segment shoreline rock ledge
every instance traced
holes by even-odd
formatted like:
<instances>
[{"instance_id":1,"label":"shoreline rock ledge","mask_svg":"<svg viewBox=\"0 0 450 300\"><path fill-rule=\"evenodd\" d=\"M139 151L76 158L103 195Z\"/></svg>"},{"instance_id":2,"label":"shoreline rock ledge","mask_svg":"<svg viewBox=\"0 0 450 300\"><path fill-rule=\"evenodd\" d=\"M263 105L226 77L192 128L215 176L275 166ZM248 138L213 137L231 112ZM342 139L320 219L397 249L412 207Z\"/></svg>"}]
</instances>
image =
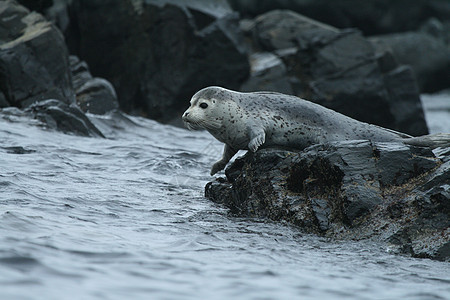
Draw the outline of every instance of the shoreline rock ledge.
<instances>
[{"instance_id":1,"label":"shoreline rock ledge","mask_svg":"<svg viewBox=\"0 0 450 300\"><path fill-rule=\"evenodd\" d=\"M415 257L428 258L450 262L450 169L449 148L437 150L445 155L436 155L431 150L395 143L372 143L368 141L347 141L335 143L314 145L301 151L284 149L263 149L253 153L248 153L238 159L225 170L226 178L220 177L205 186L205 196L214 202L226 205L234 215L271 219L298 226L307 233L311 233L337 240L359 240L368 239L384 243L395 253L409 254Z\"/></svg>"}]
</instances>

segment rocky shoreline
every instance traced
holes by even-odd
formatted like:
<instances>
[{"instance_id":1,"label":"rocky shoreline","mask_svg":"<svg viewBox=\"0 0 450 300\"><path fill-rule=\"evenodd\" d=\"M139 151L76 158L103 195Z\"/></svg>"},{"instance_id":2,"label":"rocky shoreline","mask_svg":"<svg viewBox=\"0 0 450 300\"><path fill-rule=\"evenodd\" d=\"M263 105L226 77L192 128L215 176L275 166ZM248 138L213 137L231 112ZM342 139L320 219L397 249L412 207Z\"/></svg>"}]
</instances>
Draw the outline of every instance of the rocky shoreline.
<instances>
[{"instance_id":1,"label":"rocky shoreline","mask_svg":"<svg viewBox=\"0 0 450 300\"><path fill-rule=\"evenodd\" d=\"M47 128L84 136L103 137L102 133L89 119L88 114L106 114L120 110L175 125L181 125L180 117L194 92L206 86L217 85L243 91L269 90L297 95L363 121L415 135L428 134L420 97L420 92L433 92L450 87L450 3L438 0L415 2L407 12L387 1L368 1L375 14L366 17L367 10L352 0L334 7L333 14L317 14L330 10L327 1L253 1L214 0L207 2L195 0L122 1L117 6L103 0L40 1L7 0L0 3L0 109L18 110L44 124ZM215 202L224 204L236 215L261 217L294 224L309 232L337 239L372 239L391 245L396 252L442 260L450 260L450 172L449 149L440 149L437 155L429 150L394 144L372 143L368 141L351 141L327 145L316 145L302 151L265 149L236 160L226 171L226 178L219 178L206 186L206 196ZM377 17L380 11L375 2L386 8L386 19Z\"/></svg>"},{"instance_id":2,"label":"rocky shoreline","mask_svg":"<svg viewBox=\"0 0 450 300\"><path fill-rule=\"evenodd\" d=\"M90 136L104 136L90 121L84 113L103 114L118 108L118 102L113 86L106 80L92 77L86 64L82 62L75 56L70 56L63 36L58 28L38 13L30 11L14 1L2 1L0 5L0 16L4 30L0 31L0 107L16 107L45 124L47 128L58 130L67 133Z\"/></svg>"},{"instance_id":3,"label":"rocky shoreline","mask_svg":"<svg viewBox=\"0 0 450 300\"><path fill-rule=\"evenodd\" d=\"M419 23L404 24L396 19L390 19L392 29L406 25L402 32L386 31L377 25L375 30L348 28L360 24L355 19L358 12L364 15L356 0L339 4L336 11L346 12L353 9L354 14L345 14L348 25L330 21L335 27L310 18L322 20L328 8L325 0L312 3L275 1L270 5L284 10L268 10L265 0L258 4L259 14L250 13L255 1L236 2L223 0L204 1L190 0L126 1L117 6L101 0L47 1L7 0L2 2L0 9L5 29L1 34L0 63L4 66L0 71L0 107L14 106L22 108L37 100L54 99L72 104L75 98L82 110L94 113L101 113L118 107L127 113L136 114L181 127L180 115L185 109L191 96L203 87L215 85L242 91L270 90L296 95L336 110L359 120L415 135L422 135L428 132L419 97L419 92L433 92L449 87L450 50L447 26L450 19L450 6L439 0L425 1L411 5L407 12L402 12L401 5L392 5L385 1L381 5L393 16L416 18ZM89 84L79 84L79 77L71 69L80 67L92 73ZM19 2L39 11L43 15L26 9ZM28 57L26 66L17 57ZM366 23L379 20L366 16ZM370 1L376 13L381 8ZM18 73L21 68L29 77L24 77ZM28 94L20 91L23 86L32 93ZM321 10L325 11L323 15L315 14Z\"/></svg>"}]
</instances>

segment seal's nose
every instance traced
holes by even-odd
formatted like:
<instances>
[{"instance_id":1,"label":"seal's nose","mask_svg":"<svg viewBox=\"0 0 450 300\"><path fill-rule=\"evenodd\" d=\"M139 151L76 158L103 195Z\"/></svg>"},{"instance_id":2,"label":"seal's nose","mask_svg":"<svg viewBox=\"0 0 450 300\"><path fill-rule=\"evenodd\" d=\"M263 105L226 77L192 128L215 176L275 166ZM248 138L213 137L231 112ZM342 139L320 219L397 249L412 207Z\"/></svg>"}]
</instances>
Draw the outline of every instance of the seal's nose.
<instances>
[{"instance_id":1,"label":"seal's nose","mask_svg":"<svg viewBox=\"0 0 450 300\"><path fill-rule=\"evenodd\" d=\"M185 113L184 111L184 114L182 116L183 119L187 117L189 114L190 113L186 111Z\"/></svg>"}]
</instances>

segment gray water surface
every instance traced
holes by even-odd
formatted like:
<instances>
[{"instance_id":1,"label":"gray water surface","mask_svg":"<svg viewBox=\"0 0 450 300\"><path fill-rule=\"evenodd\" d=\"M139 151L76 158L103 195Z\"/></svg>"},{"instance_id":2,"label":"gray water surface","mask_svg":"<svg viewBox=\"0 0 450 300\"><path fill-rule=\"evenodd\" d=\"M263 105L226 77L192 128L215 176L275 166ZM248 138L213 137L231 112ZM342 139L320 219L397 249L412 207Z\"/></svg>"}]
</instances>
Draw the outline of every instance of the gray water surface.
<instances>
[{"instance_id":1,"label":"gray water surface","mask_svg":"<svg viewBox=\"0 0 450 300\"><path fill-rule=\"evenodd\" d=\"M130 117L131 122L117 116L92 118L108 139L79 137L48 130L14 110L0 111L0 299L450 299L450 267L448 263L391 254L385 246L366 242L335 242L302 233L300 229L283 224L231 216L226 209L203 198L204 185L210 180L209 168L221 155L222 145L205 132L191 132L140 118Z\"/></svg>"}]
</instances>

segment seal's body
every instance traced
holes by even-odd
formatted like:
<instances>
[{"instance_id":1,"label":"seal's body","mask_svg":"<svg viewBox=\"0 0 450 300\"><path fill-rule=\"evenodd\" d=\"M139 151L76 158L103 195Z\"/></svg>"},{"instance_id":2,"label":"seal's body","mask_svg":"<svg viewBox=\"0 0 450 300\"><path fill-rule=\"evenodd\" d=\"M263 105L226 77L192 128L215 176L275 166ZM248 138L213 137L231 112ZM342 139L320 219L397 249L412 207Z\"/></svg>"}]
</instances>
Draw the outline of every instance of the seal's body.
<instances>
[{"instance_id":1,"label":"seal's body","mask_svg":"<svg viewBox=\"0 0 450 300\"><path fill-rule=\"evenodd\" d=\"M183 115L183 120L189 129L207 129L215 138L226 144L222 159L215 164L211 171L211 175L223 169L228 162L238 150L250 150L254 152L259 148L276 146L303 149L314 144L346 140L368 140L380 142L404 142L412 137L406 134L355 120L325 107L297 97L278 93L268 92L241 93L218 87L209 87L199 91L192 97L191 105Z\"/></svg>"}]
</instances>

